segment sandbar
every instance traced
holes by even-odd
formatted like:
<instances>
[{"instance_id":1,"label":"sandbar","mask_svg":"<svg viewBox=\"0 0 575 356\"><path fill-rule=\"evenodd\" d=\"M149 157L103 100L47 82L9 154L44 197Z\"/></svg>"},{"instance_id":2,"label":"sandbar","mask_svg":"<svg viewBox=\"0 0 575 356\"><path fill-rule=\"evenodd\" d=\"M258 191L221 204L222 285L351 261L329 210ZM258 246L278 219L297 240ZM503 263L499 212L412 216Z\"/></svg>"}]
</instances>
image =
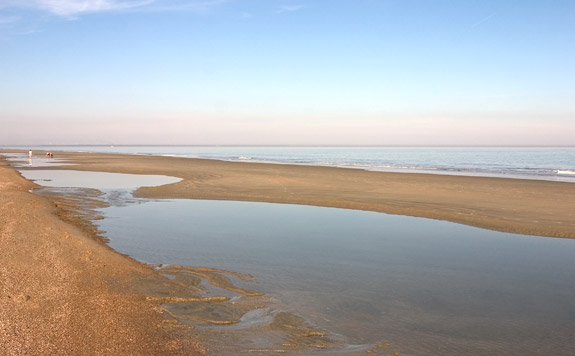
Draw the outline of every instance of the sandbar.
<instances>
[{"instance_id":1,"label":"sandbar","mask_svg":"<svg viewBox=\"0 0 575 356\"><path fill-rule=\"evenodd\" d=\"M221 161L217 160L154 156L84 153L58 153L58 158L63 158L74 164L58 168L67 169L123 173L167 175L182 178L181 182L157 187L144 187L134 192L136 196L145 198L196 199L250 201L308 205L362 210L443 220L499 231L521 234L575 239L575 183L519 179L460 176L431 174L378 172L353 169L296 165Z\"/></svg>"}]
</instances>

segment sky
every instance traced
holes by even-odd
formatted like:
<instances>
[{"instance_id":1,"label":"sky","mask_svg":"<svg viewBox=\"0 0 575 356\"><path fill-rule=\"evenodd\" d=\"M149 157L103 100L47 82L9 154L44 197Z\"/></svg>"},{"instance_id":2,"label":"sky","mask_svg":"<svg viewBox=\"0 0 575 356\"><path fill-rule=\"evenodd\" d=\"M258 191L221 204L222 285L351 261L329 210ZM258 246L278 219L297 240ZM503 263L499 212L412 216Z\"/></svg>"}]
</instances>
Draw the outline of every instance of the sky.
<instances>
[{"instance_id":1,"label":"sky","mask_svg":"<svg viewBox=\"0 0 575 356\"><path fill-rule=\"evenodd\" d=\"M298 145L575 145L575 1L569 0L161 0L0 0L0 145L89 144Z\"/></svg>"}]
</instances>

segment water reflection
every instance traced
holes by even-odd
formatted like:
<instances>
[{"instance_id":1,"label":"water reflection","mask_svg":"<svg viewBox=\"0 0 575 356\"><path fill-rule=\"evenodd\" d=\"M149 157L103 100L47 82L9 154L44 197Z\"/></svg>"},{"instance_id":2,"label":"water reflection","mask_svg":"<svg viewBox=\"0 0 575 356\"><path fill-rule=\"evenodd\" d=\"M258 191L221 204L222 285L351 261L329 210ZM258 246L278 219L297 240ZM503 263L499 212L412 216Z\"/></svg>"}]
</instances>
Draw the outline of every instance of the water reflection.
<instances>
[{"instance_id":1,"label":"water reflection","mask_svg":"<svg viewBox=\"0 0 575 356\"><path fill-rule=\"evenodd\" d=\"M277 301L275 308L301 316L318 328L343 337L348 344L382 344L382 340L390 340L403 354L426 355L506 355L575 354L575 285L572 278L575 272L575 241L506 234L438 221L348 210L258 203L210 201L171 200L104 209L107 218L99 222L99 227L107 232L112 247L146 262L198 266L210 266L252 274L260 283L254 288Z\"/></svg>"},{"instance_id":2,"label":"water reflection","mask_svg":"<svg viewBox=\"0 0 575 356\"><path fill-rule=\"evenodd\" d=\"M100 172L91 172L68 170L20 170L20 172L25 178L35 181L41 185L51 187L78 187L103 190L133 190L143 186L156 186L175 183L181 180L180 178L158 175L149 175L127 174Z\"/></svg>"},{"instance_id":3,"label":"water reflection","mask_svg":"<svg viewBox=\"0 0 575 356\"><path fill-rule=\"evenodd\" d=\"M44 156L31 156L26 154L18 153L1 153L0 155L4 156L14 167L50 167L70 165L71 164L65 163L65 159L60 159Z\"/></svg>"}]
</instances>

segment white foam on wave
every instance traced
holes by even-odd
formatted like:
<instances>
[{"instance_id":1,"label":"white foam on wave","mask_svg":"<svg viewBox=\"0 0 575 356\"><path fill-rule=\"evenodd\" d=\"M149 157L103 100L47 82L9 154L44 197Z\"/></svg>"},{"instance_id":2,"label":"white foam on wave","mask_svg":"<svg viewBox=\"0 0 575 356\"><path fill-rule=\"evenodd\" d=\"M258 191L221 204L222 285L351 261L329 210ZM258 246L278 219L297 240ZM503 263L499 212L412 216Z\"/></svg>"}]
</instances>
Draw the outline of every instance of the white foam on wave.
<instances>
[{"instance_id":1,"label":"white foam on wave","mask_svg":"<svg viewBox=\"0 0 575 356\"><path fill-rule=\"evenodd\" d=\"M568 175L575 175L575 170L559 170L555 171L557 174Z\"/></svg>"}]
</instances>

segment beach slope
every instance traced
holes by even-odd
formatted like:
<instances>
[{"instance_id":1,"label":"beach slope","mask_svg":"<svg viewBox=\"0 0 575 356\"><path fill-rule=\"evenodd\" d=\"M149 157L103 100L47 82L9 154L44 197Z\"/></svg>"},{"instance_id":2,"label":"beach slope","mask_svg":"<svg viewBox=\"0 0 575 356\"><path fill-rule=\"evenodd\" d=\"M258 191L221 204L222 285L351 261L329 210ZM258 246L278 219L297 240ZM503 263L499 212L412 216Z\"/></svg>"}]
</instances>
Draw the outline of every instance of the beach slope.
<instances>
[{"instance_id":1,"label":"beach slope","mask_svg":"<svg viewBox=\"0 0 575 356\"><path fill-rule=\"evenodd\" d=\"M79 228L63 221L58 216L58 208L47 198L28 192L36 186L23 178L0 158L0 262L0 355L6 356L17 355L199 355L199 348L185 333L168 331L173 322L165 318L159 307L148 301L145 296L134 288L142 280L154 280L160 278L152 268L117 253L101 242L89 236Z\"/></svg>"}]
</instances>

